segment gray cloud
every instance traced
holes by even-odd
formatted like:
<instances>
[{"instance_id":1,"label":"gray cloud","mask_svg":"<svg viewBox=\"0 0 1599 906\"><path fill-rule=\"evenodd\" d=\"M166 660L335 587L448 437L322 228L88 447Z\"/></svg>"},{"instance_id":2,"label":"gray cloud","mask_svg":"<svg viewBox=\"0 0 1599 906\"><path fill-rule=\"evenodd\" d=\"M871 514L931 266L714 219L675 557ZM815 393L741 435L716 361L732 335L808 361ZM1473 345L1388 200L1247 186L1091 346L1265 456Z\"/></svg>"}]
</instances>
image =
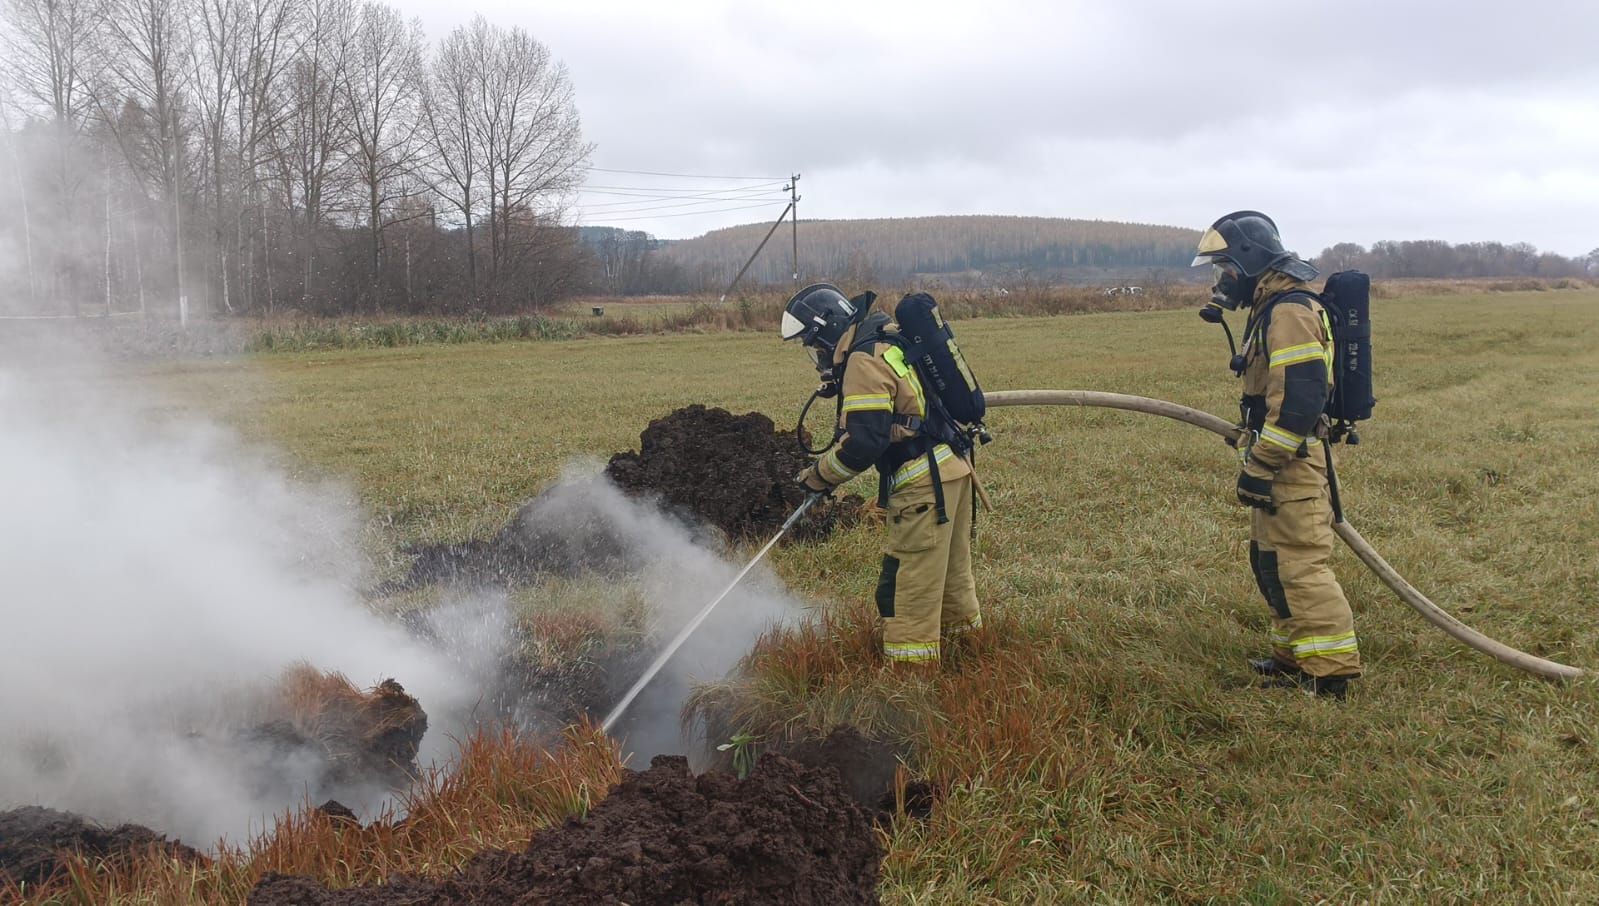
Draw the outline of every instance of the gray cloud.
<instances>
[{"instance_id":1,"label":"gray cloud","mask_svg":"<svg viewBox=\"0 0 1599 906\"><path fill-rule=\"evenodd\" d=\"M1305 251L1342 239L1418 238L1526 240L1571 255L1599 245L1591 212L1599 208L1599 53L1599 4L1546 0L1506 6L1482 3L1252 2L1215 6L1170 2L843 3L778 4L617 2L542 8L498 0L476 8L448 7L436 0L402 0L437 35L477 12L526 27L570 65L598 167L704 173L802 174L805 217L898 216L937 213L1017 213L1163 222L1199 226L1237 206L1266 208ZM636 226L674 237L776 214L773 208L705 216L636 220ZM607 184L682 185L683 181L607 176Z\"/></svg>"}]
</instances>

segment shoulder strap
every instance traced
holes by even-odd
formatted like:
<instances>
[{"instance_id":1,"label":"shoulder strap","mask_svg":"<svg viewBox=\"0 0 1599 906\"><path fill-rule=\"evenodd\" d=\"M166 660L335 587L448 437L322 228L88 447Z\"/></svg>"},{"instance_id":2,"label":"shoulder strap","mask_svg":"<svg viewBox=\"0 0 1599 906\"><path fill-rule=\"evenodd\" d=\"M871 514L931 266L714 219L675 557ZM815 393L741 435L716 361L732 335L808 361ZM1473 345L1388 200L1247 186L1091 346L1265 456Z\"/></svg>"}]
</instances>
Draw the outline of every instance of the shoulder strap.
<instances>
[{"instance_id":1,"label":"shoulder strap","mask_svg":"<svg viewBox=\"0 0 1599 906\"><path fill-rule=\"evenodd\" d=\"M1319 304L1321 300L1320 295L1308 289L1297 289L1275 294L1268 299L1256 318L1255 332L1259 333L1261 347L1264 351L1272 312L1278 303L1299 297L1299 304L1307 304L1303 299L1314 300Z\"/></svg>"}]
</instances>

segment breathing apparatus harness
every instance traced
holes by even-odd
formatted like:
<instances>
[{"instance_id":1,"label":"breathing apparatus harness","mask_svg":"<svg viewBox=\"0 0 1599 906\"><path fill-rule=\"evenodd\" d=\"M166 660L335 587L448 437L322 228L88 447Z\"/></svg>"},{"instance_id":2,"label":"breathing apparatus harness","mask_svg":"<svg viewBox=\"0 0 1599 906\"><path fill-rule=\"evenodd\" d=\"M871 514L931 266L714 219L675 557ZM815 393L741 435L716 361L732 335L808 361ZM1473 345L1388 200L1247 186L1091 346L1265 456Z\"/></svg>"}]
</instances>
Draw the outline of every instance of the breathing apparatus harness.
<instances>
[{"instance_id":1,"label":"breathing apparatus harness","mask_svg":"<svg viewBox=\"0 0 1599 906\"><path fill-rule=\"evenodd\" d=\"M981 418L984 409L982 394L955 345L952 331L937 313L933 298L923 293L908 295L895 309L901 330L892 332L885 329L890 319L885 315L866 316L877 296L869 291L851 300L858 313L853 323L858 332L842 358L822 373L822 382L802 408L795 433L797 443L808 456L824 455L844 436L842 386L848 361L855 352L872 349L879 342L899 348L907 365L925 390L923 416L894 414L892 424L912 436L892 444L909 446L909 455L899 465L926 455L939 525L949 522L936 451L941 443L971 464L977 446L993 440ZM816 400L835 398L834 430L829 441L816 450L806 444L805 420ZM886 508L891 488L891 473L880 470L878 506ZM962 422L951 413L950 401L973 418ZM926 329L913 341L904 334L908 324Z\"/></svg>"},{"instance_id":2,"label":"breathing apparatus harness","mask_svg":"<svg viewBox=\"0 0 1599 906\"><path fill-rule=\"evenodd\" d=\"M1249 313L1242 335L1245 350L1264 349L1272 312L1279 303L1298 296L1321 304L1323 321L1333 353L1331 390L1325 403L1321 423L1324 429L1323 449L1335 522L1344 522L1337 477L1330 447L1340 441L1354 446L1361 442L1356 423L1370 418L1376 400L1372 397L1371 332L1369 313L1370 280L1367 275L1352 270L1331 274L1321 293L1302 288L1275 294ZM1223 326L1230 349L1229 369L1240 379L1249 366L1246 354L1240 352L1222 313L1229 306L1220 300L1220 289L1200 312L1203 320ZM1239 400L1244 435L1239 439L1245 454L1264 425L1265 412L1264 400L1246 395ZM1309 457L1308 447L1301 446L1300 458Z\"/></svg>"}]
</instances>

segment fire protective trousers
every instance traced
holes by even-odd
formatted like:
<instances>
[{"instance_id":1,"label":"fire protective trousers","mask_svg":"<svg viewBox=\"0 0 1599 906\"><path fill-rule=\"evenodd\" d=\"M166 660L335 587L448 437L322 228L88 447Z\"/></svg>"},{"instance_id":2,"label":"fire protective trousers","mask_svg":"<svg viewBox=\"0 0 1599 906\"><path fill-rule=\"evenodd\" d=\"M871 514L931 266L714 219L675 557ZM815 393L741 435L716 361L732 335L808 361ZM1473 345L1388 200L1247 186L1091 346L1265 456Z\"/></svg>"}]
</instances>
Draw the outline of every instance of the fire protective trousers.
<instances>
[{"instance_id":1,"label":"fire protective trousers","mask_svg":"<svg viewBox=\"0 0 1599 906\"><path fill-rule=\"evenodd\" d=\"M981 616L971 564L971 533L973 514L973 480L969 473L942 482L948 522L938 525L934 491L931 482L923 481L895 491L890 497L886 515L888 538L876 599L883 622L884 656L895 662L935 662L940 658L940 636L981 628Z\"/></svg>"},{"instance_id":2,"label":"fire protective trousers","mask_svg":"<svg viewBox=\"0 0 1599 906\"><path fill-rule=\"evenodd\" d=\"M1314 676L1351 676L1360 674L1361 666L1351 609L1329 564L1334 544L1331 507L1327 488L1275 486L1276 514L1260 509L1252 510L1250 558L1256 581L1274 616L1271 637L1274 658Z\"/></svg>"}]
</instances>

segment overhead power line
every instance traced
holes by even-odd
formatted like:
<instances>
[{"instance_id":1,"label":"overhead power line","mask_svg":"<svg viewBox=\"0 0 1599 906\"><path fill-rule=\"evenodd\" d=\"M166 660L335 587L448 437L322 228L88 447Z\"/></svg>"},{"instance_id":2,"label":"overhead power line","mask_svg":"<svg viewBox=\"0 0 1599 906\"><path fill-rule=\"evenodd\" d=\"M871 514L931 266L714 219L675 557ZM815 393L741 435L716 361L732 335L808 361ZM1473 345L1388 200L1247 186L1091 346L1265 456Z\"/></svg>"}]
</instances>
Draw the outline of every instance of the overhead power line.
<instances>
[{"instance_id":1,"label":"overhead power line","mask_svg":"<svg viewBox=\"0 0 1599 906\"><path fill-rule=\"evenodd\" d=\"M758 184L754 185L712 190L656 192L594 188L584 188L577 191L577 195L604 196L650 200L668 200L715 199L719 197L729 197L754 193L772 193L780 191L775 185ZM613 202L619 204L631 204L639 202Z\"/></svg>"},{"instance_id":2,"label":"overhead power line","mask_svg":"<svg viewBox=\"0 0 1599 906\"><path fill-rule=\"evenodd\" d=\"M605 210L596 212L603 216L609 216L688 207L699 207L745 201L775 201L779 199L769 194L758 195L732 196L655 205L647 205L639 206L639 202L614 202L609 204L577 205L580 210L588 210L594 208L609 208L618 205L632 205L619 210Z\"/></svg>"},{"instance_id":3,"label":"overhead power line","mask_svg":"<svg viewBox=\"0 0 1599 906\"><path fill-rule=\"evenodd\" d=\"M765 203L728 208L670 214L653 215L615 222L599 221L585 221L582 225L614 225L614 223L634 223L645 219L649 220L688 216L697 216L770 207L780 205L788 205L784 200ZM605 216L617 216L613 213L609 213Z\"/></svg>"},{"instance_id":4,"label":"overhead power line","mask_svg":"<svg viewBox=\"0 0 1599 906\"><path fill-rule=\"evenodd\" d=\"M784 177L766 176L745 176L677 173L653 171L644 171L595 167L586 168L592 172L602 172L635 175L642 175L677 178L703 179L740 180L763 180L782 181Z\"/></svg>"},{"instance_id":5,"label":"overhead power line","mask_svg":"<svg viewBox=\"0 0 1599 906\"><path fill-rule=\"evenodd\" d=\"M774 180L751 185L747 184L718 188L707 186L649 186L586 184L580 187L578 191L603 190L630 191L652 193L699 193L712 192L749 191L762 188L780 186L786 183L782 180Z\"/></svg>"}]
</instances>

